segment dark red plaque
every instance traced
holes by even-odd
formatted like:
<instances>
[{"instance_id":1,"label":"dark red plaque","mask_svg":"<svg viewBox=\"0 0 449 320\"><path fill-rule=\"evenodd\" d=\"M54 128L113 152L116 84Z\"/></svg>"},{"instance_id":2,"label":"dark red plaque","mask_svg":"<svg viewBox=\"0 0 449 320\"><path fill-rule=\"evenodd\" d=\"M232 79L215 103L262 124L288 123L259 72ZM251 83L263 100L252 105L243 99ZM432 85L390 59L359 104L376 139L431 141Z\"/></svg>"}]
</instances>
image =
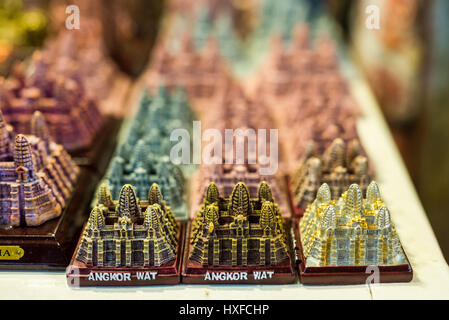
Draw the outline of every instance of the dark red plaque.
<instances>
[{"instance_id":1,"label":"dark red plaque","mask_svg":"<svg viewBox=\"0 0 449 320\"><path fill-rule=\"evenodd\" d=\"M188 284L290 284L296 282L296 273L293 265L289 262L274 266L258 266L236 267L205 267L196 262L189 259L189 240L191 223L188 223L187 228L183 260L182 277L182 282ZM288 228L288 222L285 227Z\"/></svg>"},{"instance_id":2,"label":"dark red plaque","mask_svg":"<svg viewBox=\"0 0 449 320\"><path fill-rule=\"evenodd\" d=\"M66 273L68 285L72 287L85 286L139 286L162 285L172 285L180 283L181 265L181 260L183 251L185 234L185 223L178 222L179 229L178 234L178 245L176 259L160 267L90 267L85 264L75 259L81 242L81 237Z\"/></svg>"}]
</instances>

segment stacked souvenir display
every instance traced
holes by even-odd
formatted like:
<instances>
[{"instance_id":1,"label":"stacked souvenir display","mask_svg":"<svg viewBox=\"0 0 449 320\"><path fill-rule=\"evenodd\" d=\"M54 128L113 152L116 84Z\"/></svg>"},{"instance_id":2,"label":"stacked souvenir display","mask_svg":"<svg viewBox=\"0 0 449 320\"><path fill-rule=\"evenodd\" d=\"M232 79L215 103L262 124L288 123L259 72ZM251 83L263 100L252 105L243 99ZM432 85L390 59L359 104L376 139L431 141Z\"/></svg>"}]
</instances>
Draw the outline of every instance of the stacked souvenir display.
<instances>
[{"instance_id":1,"label":"stacked souvenir display","mask_svg":"<svg viewBox=\"0 0 449 320\"><path fill-rule=\"evenodd\" d=\"M286 165L283 171L290 177L291 199L296 218L304 214L304 219L293 219L298 256L297 260L302 283L315 284L335 284L364 283L368 276L365 272L370 265L380 268L380 282L391 282L412 281L412 271L390 219L390 215L381 201L377 186L374 182L368 187L372 177L372 172L362 147L359 143L356 122L361 113L352 96L338 63L335 45L328 36L319 36L311 48L308 25L297 24L286 47L284 38L275 35L271 39L271 51L265 66L259 74L254 90L263 96L279 126L281 146L285 151ZM324 201L318 189L325 182L321 190L326 196ZM368 200L364 201L362 196L366 191ZM327 210L329 203L332 208Z\"/></svg>"},{"instance_id":2,"label":"stacked souvenir display","mask_svg":"<svg viewBox=\"0 0 449 320\"><path fill-rule=\"evenodd\" d=\"M61 31L56 38L49 40L46 44L46 48L43 54L48 61L57 61L58 67L76 70L76 77L83 79L83 87L88 98L96 101L97 106L103 115L112 115L118 117L122 117L126 115L126 108L123 107L131 82L106 55L101 39L101 30L98 22L87 20L83 22L83 33L79 33L70 31ZM61 72L60 68L57 72Z\"/></svg>"},{"instance_id":3,"label":"stacked souvenir display","mask_svg":"<svg viewBox=\"0 0 449 320\"><path fill-rule=\"evenodd\" d=\"M188 185L185 180L187 175L189 177L192 167L174 165L170 158L170 152L173 144L170 140L170 135L173 130L178 129L192 130L192 123L194 116L183 88L179 87L175 88L169 93L164 86L160 86L156 94L149 96L146 92L142 98L137 112L130 124L126 136L119 146L115 155L112 160L105 176L104 181L110 188L113 199L118 199L119 193L123 185L130 184L134 187L138 198L146 198L149 186L156 182L161 188L164 197L170 205L176 217L183 219L187 217L186 194L187 196Z\"/></svg>"},{"instance_id":4,"label":"stacked souvenir display","mask_svg":"<svg viewBox=\"0 0 449 320\"><path fill-rule=\"evenodd\" d=\"M268 114L265 103L256 97L251 97L244 92L240 84L234 81L228 81L225 87L221 89L219 96L214 102L210 103L207 112L203 112L202 123L203 134L206 134L208 129L217 129L221 136L219 141L214 141L217 153L221 154L223 158L218 158L218 154L205 154L211 158L211 163L204 163L192 181L191 196L191 215L195 214L203 200L208 183L213 180L217 185L222 195L226 197L230 196L235 184L243 181L249 189L251 197L257 197L257 191L262 180L268 182L279 205L283 216L290 217L290 211L286 195L286 187L282 178L276 171L282 165L280 156L271 158L269 157L278 152L277 145L273 144L274 149L270 149L271 141L276 141L275 133L269 132L273 127L271 118ZM264 139L266 147L265 153L257 152L249 147L242 155L238 152L247 134L248 141L256 137ZM233 130L231 141L226 141L226 130ZM207 148L210 143L209 141L203 141L203 149ZM265 169L269 174L260 175ZM237 162L240 157L241 163Z\"/></svg>"},{"instance_id":5,"label":"stacked souvenir display","mask_svg":"<svg viewBox=\"0 0 449 320\"><path fill-rule=\"evenodd\" d=\"M199 111L201 123L201 133L207 136L213 131L219 137L211 142L200 137L203 148L202 160L204 161L192 182L191 193L191 218L195 219L187 233L183 273L183 281L191 283L287 283L295 280L289 234L283 219L291 217L282 177L276 174L280 159L276 156L273 162L274 170L265 175L260 173L267 167L268 157L276 152L277 140L270 136L274 124L262 100L255 96L248 96L245 89L232 73L234 68L224 68L226 59L222 57L223 46L212 36L193 32L193 36L186 32L179 32L180 51L169 52L168 46L172 41L162 38L163 44L155 56L157 61L146 75L148 84L157 83L161 78L175 85L187 80L187 92L192 101L194 109ZM210 183L218 190L217 199L213 201L219 208L215 215L216 223L216 232L206 231L211 225L200 225L206 223L204 210ZM246 136L260 130L266 131L262 143L268 147L265 153L256 155L256 150L250 147L241 154L238 146ZM269 220L277 221L264 236L262 230L266 227L261 217L262 204L266 199L260 198L259 186L268 187L272 206L266 209ZM218 250L223 246L223 252L210 259L206 258L210 249ZM234 130L231 146L225 137L228 129ZM209 90L203 90L198 81L203 81L209 86ZM278 259L264 259L265 255L279 255ZM201 239L201 249L194 244L195 239ZM203 68L208 60L214 68ZM236 208L230 209L227 205L236 202ZM269 144L272 140L276 141L276 145ZM236 153L232 150L236 144Z\"/></svg>"},{"instance_id":6,"label":"stacked souvenir display","mask_svg":"<svg viewBox=\"0 0 449 320\"><path fill-rule=\"evenodd\" d=\"M161 40L156 46L151 65L144 78L149 91L154 93L160 85L164 85L170 90L178 86L185 87L196 111L200 111L207 107L209 102L216 97L218 88L222 87L227 80L228 76L227 67L225 63L218 53L217 43L214 39L210 39L202 51L197 51L194 46L192 37L187 33L183 33L181 44L179 51L173 52L170 51L165 40Z\"/></svg>"},{"instance_id":7,"label":"stacked souvenir display","mask_svg":"<svg viewBox=\"0 0 449 320\"><path fill-rule=\"evenodd\" d=\"M308 25L299 24L291 31L278 36L272 36L270 53L267 57L265 66L258 75L252 86L243 89L227 76L226 87L218 88L216 98L200 116L205 128L226 129L279 127L281 150L286 159L279 157L281 170L291 177L293 194L291 196L296 218L309 209L316 196L319 186L324 182L328 182L332 191L331 199L337 199L354 182L365 192L371 179L372 173L362 147L358 142L356 122L360 112L339 69L335 46L329 38L321 36L314 46L310 46ZM184 273L185 282L195 283L208 282L223 283L227 275L212 271L238 270L238 262L225 260L233 254L232 244L222 244L219 248L232 251L223 257L220 250L214 248L214 256L200 257L197 241L209 247L217 247L221 235L227 234L221 228L217 229L227 216L232 214L209 208L209 201L204 190L208 182L215 182L214 186L226 198L231 197L232 183L249 182L261 181L257 171L258 166L229 164L223 165L202 165L198 174L200 179L194 180L191 213L195 217L187 240ZM359 273L368 261L382 268L381 282L411 281L411 269L404 255L402 260L389 259L348 261L345 267L329 270L338 274L353 273L346 277L330 276L323 271L321 283L354 283L367 278ZM362 218L356 220L366 227L360 233L368 237L366 242L374 247L373 223L363 224L366 214L359 213ZM395 233L378 231L377 235L385 246L378 250L379 254L391 243L399 243ZM229 219L230 225L237 225L243 218ZM363 247L364 241L351 238L351 241ZM299 232L298 220L293 220L293 228ZM306 256L298 256L298 261L308 260ZM198 199L200 194L204 196L203 205ZM381 220L377 214L372 214L377 222ZM242 239L235 239L237 249ZM249 112L255 104L257 112ZM203 235L198 239L198 233L202 230ZM251 232L247 232L246 237L250 238ZM223 180L226 185L219 187ZM229 268L228 262L236 269ZM226 155L226 147L221 154ZM301 243L300 237L296 242Z\"/></svg>"},{"instance_id":8,"label":"stacked souvenir display","mask_svg":"<svg viewBox=\"0 0 449 320\"><path fill-rule=\"evenodd\" d=\"M17 132L30 133L31 128L29 124L34 112L39 111L45 116L50 136L56 142L64 146L73 157L75 162L81 166L94 170L99 176L103 175L115 147L117 133L121 120L112 116L106 116L100 112L99 105L102 101L100 89L97 97L88 90L88 86L93 87L94 78L85 73L85 63L77 58L75 52L79 51L76 37L69 32L53 41L48 42L47 47L34 53L27 67L23 64L17 66L13 75L6 79L0 79L0 107L6 121L12 125ZM101 72L101 61L92 63L92 68ZM88 51L85 60L92 52Z\"/></svg>"},{"instance_id":9,"label":"stacked souvenir display","mask_svg":"<svg viewBox=\"0 0 449 320\"><path fill-rule=\"evenodd\" d=\"M174 219L187 219L186 195L189 193L186 178L190 174L191 168L176 166L170 160L170 133L176 129L190 130L194 116L183 88L178 87L169 92L165 86L160 86L154 96L145 92L141 99L136 115L130 123L126 134L110 164L103 182L99 187L94 205L67 274L69 284L85 286L106 285L141 285L174 284L180 281L181 248L183 243L184 225Z\"/></svg>"},{"instance_id":10,"label":"stacked souvenir display","mask_svg":"<svg viewBox=\"0 0 449 320\"><path fill-rule=\"evenodd\" d=\"M102 20L104 16L104 8L101 3L84 0L77 0L76 5L79 9L82 16L78 30L75 26L75 20L67 19L67 3L59 1L50 1L49 8L51 12L50 28L54 29L55 36L45 41L46 57L52 61L57 61L61 65L74 65L84 83L84 88L88 97L95 100L102 114L119 118L126 117L128 110L124 106L128 91L131 85L131 79L114 63L107 45L107 35L110 31L105 25ZM128 16L124 16L119 18L125 24ZM71 26L67 26L68 21Z\"/></svg>"},{"instance_id":11,"label":"stacked souvenir display","mask_svg":"<svg viewBox=\"0 0 449 320\"><path fill-rule=\"evenodd\" d=\"M25 134L22 138L9 137L17 144L5 142L3 166L5 170L2 192L2 225L16 227L0 229L0 242L3 252L21 252L21 255L12 255L8 261L1 261L0 268L27 269L65 269L76 245L72 242L81 232L83 216L91 197L85 194L92 194L99 178L103 175L114 149L120 120L112 117L106 117L100 112L109 113L104 107L122 107L127 88L120 90L114 84L121 79L117 70L106 57L99 41L98 23L85 19L83 31L58 30L57 36L48 39L40 50L35 51L31 58L15 65L6 79L0 78L0 106L3 120L8 123L8 131ZM32 161L25 161L30 153ZM64 149L72 154L73 160ZM24 161L16 160L23 156ZM110 103L113 95L114 104ZM40 138L29 138L34 135ZM11 174L14 170L16 177ZM81 167L76 167L73 162Z\"/></svg>"},{"instance_id":12,"label":"stacked souvenir display","mask_svg":"<svg viewBox=\"0 0 449 320\"><path fill-rule=\"evenodd\" d=\"M22 68L12 77L4 81L1 85L2 95L1 108L6 121L12 125L18 132L29 133L31 129L29 125L31 117L36 110L43 113L46 119L51 137L70 151L88 148L103 125L103 119L98 109L96 101L88 98L85 89L85 84L77 69L77 62L69 63L62 57L56 60L52 59L51 51L35 51L27 73Z\"/></svg>"},{"instance_id":13,"label":"stacked souvenir display","mask_svg":"<svg viewBox=\"0 0 449 320\"><path fill-rule=\"evenodd\" d=\"M83 30L59 30L56 36L47 40L43 48L35 52L30 60L17 64L8 78L0 81L1 107L6 120L19 132L27 133L30 129L28 123L34 111L39 110L46 116L50 134L55 141L63 145L73 155L77 164L91 166L102 176L115 144L115 138L122 118L127 109L123 107L130 85L130 80L122 74L106 55L101 37L102 29L98 21L86 17L83 21Z\"/></svg>"},{"instance_id":14,"label":"stacked souvenir display","mask_svg":"<svg viewBox=\"0 0 449 320\"><path fill-rule=\"evenodd\" d=\"M274 170L267 175L261 174L263 169L268 170L267 165L261 158L268 161L268 155L274 155L276 145L269 145L273 138L268 135L258 135L259 145L267 145L266 153L256 155L256 151L249 146L246 154L239 154L240 145L247 134L256 139L256 130L269 130L271 126L270 118L266 116L265 107L262 101L247 96L239 84L230 81L220 94L219 100L203 113L205 134L208 129L215 128L219 134L219 140L214 142L214 154L205 154L213 159L212 163L201 166L192 185L191 200L191 215L194 219L186 243L183 278L187 283L288 283L294 281L295 277L291 270L292 264L288 233L282 218L290 216L289 206L282 188L282 181L276 173L279 158L272 159L275 163L267 163L274 166ZM226 141L226 131L231 129L234 133L230 140ZM214 258L207 254L214 247ZM248 144L256 142L247 136ZM265 260L265 255L271 255L273 259ZM268 219L270 227L264 224ZM215 196L210 196L211 191ZM230 207L235 204L235 209ZM234 155L234 144L236 151Z\"/></svg>"},{"instance_id":15,"label":"stacked souvenir display","mask_svg":"<svg viewBox=\"0 0 449 320\"><path fill-rule=\"evenodd\" d=\"M296 267L303 283L318 284L363 283L370 274L364 272L369 265L380 269L380 282L402 282L412 280L412 271L387 207L381 198L371 165L358 137L357 122L361 114L340 68L337 46L328 36L318 35L315 23L306 24L308 10L302 1L287 0L279 4L269 0L238 5L220 1L202 1L198 9L182 10L189 1L178 0L170 6L170 23L160 35L147 69L133 91L141 94L140 101L122 107L125 88L120 86L120 73L110 63L101 42L102 26L87 18L85 34L62 32L34 55L30 65L17 67L12 76L0 84L1 106L5 122L0 116L0 166L2 170L2 203L1 224L19 227L43 226L63 215L74 190L79 171L62 147L50 141L51 137L71 151L89 150L89 174L83 175L88 187L78 187L75 207L71 206L71 217L85 224L76 246L76 232L67 233L76 248L67 271L67 280L70 286L109 286L190 283L240 284L285 284L296 282ZM128 117L119 134L105 124L104 114L124 114ZM14 136L13 131L31 134ZM19 252L14 241L7 242ZM118 101L120 111L111 102Z\"/></svg>"}]
</instances>

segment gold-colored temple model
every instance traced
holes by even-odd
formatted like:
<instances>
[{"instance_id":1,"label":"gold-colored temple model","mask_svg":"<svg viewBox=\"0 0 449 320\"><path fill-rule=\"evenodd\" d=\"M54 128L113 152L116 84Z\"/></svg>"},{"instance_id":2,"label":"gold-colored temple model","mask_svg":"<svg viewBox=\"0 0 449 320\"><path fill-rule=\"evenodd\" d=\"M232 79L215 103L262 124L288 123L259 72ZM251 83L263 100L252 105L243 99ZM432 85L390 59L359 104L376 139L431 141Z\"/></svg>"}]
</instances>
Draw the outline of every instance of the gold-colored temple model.
<instances>
[{"instance_id":1,"label":"gold-colored temple model","mask_svg":"<svg viewBox=\"0 0 449 320\"><path fill-rule=\"evenodd\" d=\"M240 182L235 186L229 198L221 198L216 184L212 182L208 186L204 202L192 224L190 259L203 265L214 266L224 266L277 265L289 259L289 254L286 235L281 213L273 198L270 187L265 181L260 184L257 199L251 199L248 189L244 183Z\"/></svg>"},{"instance_id":2,"label":"gold-colored temple model","mask_svg":"<svg viewBox=\"0 0 449 320\"><path fill-rule=\"evenodd\" d=\"M305 155L292 178L292 183L294 195L294 204L304 209L314 200L318 189L323 183L327 183L332 193L332 199L336 199L352 184L357 184L364 193L371 179L369 169L368 160L363 154L361 146L357 140L353 140L347 144L341 139L337 137L321 155L317 150L317 146L311 141L308 145Z\"/></svg>"},{"instance_id":3,"label":"gold-colored temple model","mask_svg":"<svg viewBox=\"0 0 449 320\"><path fill-rule=\"evenodd\" d=\"M315 201L307 207L304 217L300 220L301 240L306 261L306 266L356 266L379 265L398 265L407 263L397 234L391 220L389 211L382 200L376 182L371 182L367 189L365 200L360 187L356 184L351 185L347 191L343 193L338 200L331 200L331 192L328 184L323 184L319 189Z\"/></svg>"},{"instance_id":4,"label":"gold-colored temple model","mask_svg":"<svg viewBox=\"0 0 449 320\"><path fill-rule=\"evenodd\" d=\"M77 256L77 260L92 266L107 266L111 267L130 266L160 266L175 259L178 242L177 238L178 226L175 221L170 207L165 202L158 184L152 184L148 194L148 200L139 200L136 196L134 188L130 185L124 185L121 190L118 201L112 200L109 188L103 183L98 190L97 203L91 213L81 241L80 248Z\"/></svg>"}]
</instances>

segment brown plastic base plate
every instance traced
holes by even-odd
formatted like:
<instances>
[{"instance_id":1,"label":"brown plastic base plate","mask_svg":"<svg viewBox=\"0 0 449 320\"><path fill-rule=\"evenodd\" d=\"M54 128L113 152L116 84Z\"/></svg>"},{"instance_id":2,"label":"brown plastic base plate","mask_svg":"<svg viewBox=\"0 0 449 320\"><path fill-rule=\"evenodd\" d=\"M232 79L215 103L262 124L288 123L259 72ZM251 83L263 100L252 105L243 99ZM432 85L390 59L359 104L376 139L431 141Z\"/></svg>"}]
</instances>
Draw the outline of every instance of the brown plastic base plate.
<instances>
[{"instance_id":1,"label":"brown plastic base plate","mask_svg":"<svg viewBox=\"0 0 449 320\"><path fill-rule=\"evenodd\" d=\"M97 286L141 286L164 285L172 285L180 283L181 260L183 251L185 234L185 223L178 222L179 227L178 238L178 244L177 258L173 261L160 267L90 267L83 263L76 260L76 255L79 249L81 236L76 249L66 273L67 281L68 285L72 287Z\"/></svg>"},{"instance_id":2,"label":"brown plastic base plate","mask_svg":"<svg viewBox=\"0 0 449 320\"><path fill-rule=\"evenodd\" d=\"M384 283L410 282L413 277L413 271L407 257L407 264L391 266L340 266L318 267L306 267L300 235L299 224L297 219L293 221L292 231L295 238L294 247L296 254L296 263L298 268L301 284L336 285L366 284L378 282Z\"/></svg>"},{"instance_id":3,"label":"brown plastic base plate","mask_svg":"<svg viewBox=\"0 0 449 320\"><path fill-rule=\"evenodd\" d=\"M290 284L296 282L296 272L292 263L288 261L284 264L276 266L258 266L236 267L205 267L195 262L188 259L190 246L190 231L191 223L189 222L187 229L184 252L182 275L182 282L188 284Z\"/></svg>"},{"instance_id":4,"label":"brown plastic base plate","mask_svg":"<svg viewBox=\"0 0 449 320\"><path fill-rule=\"evenodd\" d=\"M80 175L74 193L67 206L63 211L60 217L46 222L40 226L36 227L19 227L4 229L0 229L0 250L9 246L19 250L24 254L19 259L9 260L5 260L6 257L0 257L0 269L4 270L17 269L48 270L64 270L68 264L72 255L75 245L74 241L79 235L83 224L87 217L90 200L85 194L93 194L97 183L97 179L92 179L92 173L85 169L81 169Z\"/></svg>"}]
</instances>

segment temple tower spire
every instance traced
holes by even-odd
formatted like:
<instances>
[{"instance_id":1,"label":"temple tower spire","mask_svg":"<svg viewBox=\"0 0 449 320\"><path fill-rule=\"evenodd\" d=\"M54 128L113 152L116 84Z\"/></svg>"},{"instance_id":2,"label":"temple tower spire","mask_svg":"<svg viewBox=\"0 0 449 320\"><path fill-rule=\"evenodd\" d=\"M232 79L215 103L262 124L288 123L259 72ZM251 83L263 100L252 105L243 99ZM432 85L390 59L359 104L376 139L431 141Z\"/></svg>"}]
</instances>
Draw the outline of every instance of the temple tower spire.
<instances>
[{"instance_id":1,"label":"temple tower spire","mask_svg":"<svg viewBox=\"0 0 449 320\"><path fill-rule=\"evenodd\" d=\"M241 215L246 216L251 212L250 196L249 191L247 187L243 182L239 182L234 188L231 195L230 200L230 212L235 216Z\"/></svg>"},{"instance_id":2,"label":"temple tower spire","mask_svg":"<svg viewBox=\"0 0 449 320\"><path fill-rule=\"evenodd\" d=\"M128 213L133 222L140 216L140 208L134 188L131 185L127 184L122 187L119 196L119 205L118 210L119 216Z\"/></svg>"},{"instance_id":3,"label":"temple tower spire","mask_svg":"<svg viewBox=\"0 0 449 320\"><path fill-rule=\"evenodd\" d=\"M49 130L44 118L43 114L39 111L35 111L32 117L31 122L31 134L36 136L42 139L45 143L46 148L48 153L49 149L50 135Z\"/></svg>"},{"instance_id":4,"label":"temple tower spire","mask_svg":"<svg viewBox=\"0 0 449 320\"><path fill-rule=\"evenodd\" d=\"M16 136L14 152L14 161L17 173L21 181L26 181L34 176L34 164L33 164L31 148L27 139L24 135L20 134Z\"/></svg>"}]
</instances>

